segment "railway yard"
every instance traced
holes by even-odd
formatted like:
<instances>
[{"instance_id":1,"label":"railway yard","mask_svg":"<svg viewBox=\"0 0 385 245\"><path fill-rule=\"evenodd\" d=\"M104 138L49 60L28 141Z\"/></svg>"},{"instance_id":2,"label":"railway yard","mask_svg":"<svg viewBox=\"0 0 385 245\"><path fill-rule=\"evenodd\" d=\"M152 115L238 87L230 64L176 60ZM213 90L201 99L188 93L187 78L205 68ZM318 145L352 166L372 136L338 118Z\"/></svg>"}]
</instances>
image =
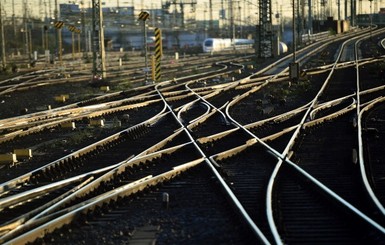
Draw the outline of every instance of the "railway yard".
<instances>
[{"instance_id":1,"label":"railway yard","mask_svg":"<svg viewBox=\"0 0 385 245\"><path fill-rule=\"evenodd\" d=\"M372 29L362 28L350 33L322 39L297 50L297 59L303 69L297 82L289 78L288 66L292 59L291 53L269 60L257 59L252 52L238 51L234 53L192 55L175 61L172 57L162 57L162 83L144 83L141 67L143 56L131 57L121 68L116 62L121 54L110 54L108 80L103 83L90 82L90 66L70 61L66 66L37 66L0 80L0 244L385 244L385 238L385 88L385 28Z\"/></svg>"}]
</instances>

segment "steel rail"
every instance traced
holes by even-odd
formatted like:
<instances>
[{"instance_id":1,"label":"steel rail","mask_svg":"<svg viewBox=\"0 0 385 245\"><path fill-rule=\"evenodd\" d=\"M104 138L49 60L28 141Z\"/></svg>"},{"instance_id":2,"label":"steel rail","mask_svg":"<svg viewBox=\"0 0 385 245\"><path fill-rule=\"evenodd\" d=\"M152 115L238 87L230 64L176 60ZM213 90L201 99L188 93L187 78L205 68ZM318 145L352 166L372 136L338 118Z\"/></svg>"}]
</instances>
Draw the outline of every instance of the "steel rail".
<instances>
[{"instance_id":1,"label":"steel rail","mask_svg":"<svg viewBox=\"0 0 385 245\"><path fill-rule=\"evenodd\" d=\"M253 144L256 142L260 143L261 144L267 148L273 155L279 159L280 157L281 159L283 158L281 154L277 152L277 151L266 144L261 140L253 134L247 129L238 123L233 119L231 117L229 114L228 110L232 103L234 103L235 100L231 101L226 107L226 114L227 116L232 122L234 124L238 127L243 129L243 130L254 138L254 140L247 143L246 146L243 146L244 147L246 147L251 144ZM267 84L268 84L269 81L267 81L261 85L259 86L261 87ZM225 182L224 181L222 185L223 185L230 190ZM279 76L277 74L270 79L272 80L277 77ZM211 160L214 162L215 162L213 158L211 156L210 159ZM250 218L250 222L251 222L257 227L251 219ZM245 214L248 218L249 217L246 212ZM284 72L288 69L286 69L281 72ZM257 90L259 89L261 88L257 88ZM240 95L239 97L236 99L239 99ZM216 169L214 167L214 166L212 168ZM266 71L268 68L267 66ZM248 95L247 93L246 97ZM240 145L241 149L242 147ZM219 165L217 164L216 164L217 166ZM241 207L242 209L244 208L242 207ZM234 197L235 199L235 194Z\"/></svg>"},{"instance_id":2,"label":"steel rail","mask_svg":"<svg viewBox=\"0 0 385 245\"><path fill-rule=\"evenodd\" d=\"M150 125L164 116L164 111L167 109L164 107L161 112L149 119L145 120L145 121L131 127L123 130L117 133L99 141L92 144L61 158L32 171L16 178L0 184L0 194L8 190L12 189L21 184L26 182L36 173L43 170L47 169L52 166L54 166L67 159L75 158L80 156L95 149L99 145L103 145L115 139L119 138L122 133L128 132L142 126Z\"/></svg>"},{"instance_id":3,"label":"steel rail","mask_svg":"<svg viewBox=\"0 0 385 245\"><path fill-rule=\"evenodd\" d=\"M64 198L80 189L94 179L93 177L89 177L71 189L59 196L45 204L18 217L4 224L0 227L0 243L4 237L8 236L21 228L35 215L50 207Z\"/></svg>"},{"instance_id":4,"label":"steel rail","mask_svg":"<svg viewBox=\"0 0 385 245\"><path fill-rule=\"evenodd\" d=\"M228 194L233 203L237 208L239 213L243 216L246 222L250 227L255 235L265 244L271 244L262 232L256 225L243 207L239 200L238 200L234 194L213 165L210 160L201 149L197 144L196 141L191 135L188 129L184 126L182 122L179 121L177 116L173 112L172 108L167 105L169 107L169 111L173 114L175 118L183 128L183 129L188 136L195 147L200 153L204 159L204 160L213 172L216 177L219 181L224 189ZM213 108L216 108L203 98L200 95L196 94L196 96L209 105ZM163 85L160 84L155 87L162 98L163 96L157 88ZM188 85L186 83L186 88L189 89ZM191 89L192 93L194 91Z\"/></svg>"},{"instance_id":5,"label":"steel rail","mask_svg":"<svg viewBox=\"0 0 385 245\"><path fill-rule=\"evenodd\" d=\"M372 187L369 182L366 169L364 157L364 147L362 135L362 118L363 112L367 111L367 109L375 105L379 101L383 101L383 99L376 100L361 110L360 86L360 76L359 72L360 68L360 65L357 61L356 66L356 75L357 97L356 95L357 101L357 109L356 113L357 117L357 125L358 151L358 155L361 177L367 192L371 198L375 205L382 214L385 215L385 209L383 204L379 200L374 192ZM358 46L359 42L356 42L355 47L356 52L355 53L356 58L358 61ZM361 41L368 38L363 38Z\"/></svg>"},{"instance_id":6,"label":"steel rail","mask_svg":"<svg viewBox=\"0 0 385 245\"><path fill-rule=\"evenodd\" d=\"M169 108L171 112L172 112L171 108ZM174 116L175 118L175 114L173 112Z\"/></svg>"},{"instance_id":7,"label":"steel rail","mask_svg":"<svg viewBox=\"0 0 385 245\"><path fill-rule=\"evenodd\" d=\"M151 99L155 96L143 96L139 95L129 98L116 101L103 103L96 105L90 105L78 107L77 103L67 106L30 114L21 116L4 119L0 120L0 127L5 129L22 127L31 123L37 124L41 124L47 121L55 120L55 118L62 118L72 114L76 115L82 113L90 113L104 109L105 110L110 108L122 106L122 104L127 103L144 100L145 99Z\"/></svg>"},{"instance_id":8,"label":"steel rail","mask_svg":"<svg viewBox=\"0 0 385 245\"><path fill-rule=\"evenodd\" d=\"M284 157L278 162L269 182L268 187L268 196L266 200L266 204L268 208L268 219L274 234L274 238L278 244L282 244L282 241L276 228L275 222L273 217L272 198L272 192L275 180L275 179L282 164L284 162L288 163L296 169L310 180L335 199L346 207L350 209L359 216L365 220L379 230L385 233L385 229L371 219L342 198L334 192L294 163L288 159L288 155L295 140L303 126L308 115L310 115L311 111L315 106L318 99L323 92L331 77L332 73L333 73L342 54L343 49L341 48L333 67L330 72L325 82L313 100L311 105L308 109L305 115L301 121L283 153ZM352 40L347 40L341 45L343 47ZM352 39L354 40L359 39L363 36L359 36Z\"/></svg>"},{"instance_id":9,"label":"steel rail","mask_svg":"<svg viewBox=\"0 0 385 245\"><path fill-rule=\"evenodd\" d=\"M57 118L53 118L41 123L41 121L23 124L16 127L10 127L16 131L8 133L4 135L0 135L0 142L8 141L16 137L16 136L20 137L41 131L48 128L53 128L67 122L71 122L82 119L87 118L94 118L109 114L116 113L133 109L159 102L159 98L158 100L154 100L145 102L141 102L136 104L121 106L113 108L102 109L102 107L99 109L95 107L91 110L79 110L70 109L73 111L65 116L63 115Z\"/></svg>"},{"instance_id":10,"label":"steel rail","mask_svg":"<svg viewBox=\"0 0 385 245\"><path fill-rule=\"evenodd\" d=\"M247 129L233 119L231 117L229 113L229 107L235 102L233 101L228 104L226 110L226 114L232 122L249 134L259 143L265 147L272 155L280 159L277 164L275 169L270 179L267 190L267 196L266 200L268 221L276 243L281 244L282 242L276 227L273 217L272 206L271 208L272 202L272 195L273 185L275 178L282 163L287 160L287 156L289 152L290 147L286 147L286 148L282 154L278 152L274 149L269 146ZM316 99L314 99L308 109L299 125L303 125L307 116L315 105ZM295 136L299 133L301 126L297 126L297 127L292 137L291 142L294 141ZM325 82L316 97L317 99L326 86L327 83ZM343 203L350 207L350 205L344 199L338 199ZM327 192L330 192L331 190L323 188L323 185L317 185L322 188ZM341 55L342 49L341 48L337 60L338 61ZM329 80L331 76L332 71L328 76L327 81ZM332 70L334 70L336 66L337 61L334 65ZM285 69L280 72L285 72L288 68ZM270 83L267 80L264 84ZM334 192L333 196L337 196ZM348 42L346 41L343 43L345 44ZM270 79L273 80L275 76ZM359 211L358 214L362 214ZM288 146L291 144L289 142ZM363 217L366 218L366 216Z\"/></svg>"},{"instance_id":11,"label":"steel rail","mask_svg":"<svg viewBox=\"0 0 385 245\"><path fill-rule=\"evenodd\" d=\"M29 219L23 218L22 222L18 222L19 226L5 235L2 239L13 237L15 233L28 227L33 223L41 223L48 222L51 218L59 216L72 210L84 205L84 203L89 203L92 201L88 200L80 204L62 210L59 208L63 206L67 203L71 202L74 198L84 196L90 191L95 190L103 182L107 181L124 170L126 168L130 166L138 165L142 163L159 157L164 154L169 154L191 143L190 142L158 151L164 145L183 131L181 129L177 132L139 154L103 170L108 171L100 177L70 193L63 198L61 198L56 202L51 201L51 206L37 214L34 212L35 216ZM93 198L92 200L98 199L97 198ZM178 166L173 169L179 168Z\"/></svg>"},{"instance_id":12,"label":"steel rail","mask_svg":"<svg viewBox=\"0 0 385 245\"><path fill-rule=\"evenodd\" d=\"M153 177L151 176L139 180L133 183L130 183L87 202L82 203L78 208L70 212L62 214L60 213L58 217L49 217L48 222L44 222L39 226L14 238L12 237L8 240L3 243L5 244L18 244L32 242L37 238L43 236L49 232L53 232L54 230L72 222L82 214L86 214L87 210L92 210L112 200L115 200L119 197L125 197L137 192L145 189L151 186L155 186L165 181L171 180L183 172L196 165L201 163L204 160L200 159L200 160L190 162L179 166L165 173Z\"/></svg>"}]
</instances>

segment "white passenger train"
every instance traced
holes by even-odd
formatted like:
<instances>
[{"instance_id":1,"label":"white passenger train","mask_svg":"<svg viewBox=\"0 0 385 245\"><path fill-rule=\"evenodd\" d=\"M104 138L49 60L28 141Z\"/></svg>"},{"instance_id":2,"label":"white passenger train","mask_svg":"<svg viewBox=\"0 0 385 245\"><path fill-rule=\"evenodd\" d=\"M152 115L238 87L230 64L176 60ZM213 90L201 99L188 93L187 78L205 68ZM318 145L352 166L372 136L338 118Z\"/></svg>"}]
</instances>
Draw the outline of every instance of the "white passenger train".
<instances>
[{"instance_id":1,"label":"white passenger train","mask_svg":"<svg viewBox=\"0 0 385 245\"><path fill-rule=\"evenodd\" d=\"M203 45L203 52L208 53L217 52L227 50L235 50L253 48L254 42L254 40L250 39L234 39L234 40L227 38L208 38L204 40Z\"/></svg>"}]
</instances>

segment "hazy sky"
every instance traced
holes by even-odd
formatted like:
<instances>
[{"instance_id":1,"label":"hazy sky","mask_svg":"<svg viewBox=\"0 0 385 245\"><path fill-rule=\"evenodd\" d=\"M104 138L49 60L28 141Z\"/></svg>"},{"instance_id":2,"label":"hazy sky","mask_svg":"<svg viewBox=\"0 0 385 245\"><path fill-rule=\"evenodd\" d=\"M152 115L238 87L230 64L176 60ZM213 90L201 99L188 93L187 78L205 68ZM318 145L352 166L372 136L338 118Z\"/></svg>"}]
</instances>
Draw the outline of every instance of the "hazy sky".
<instances>
[{"instance_id":1,"label":"hazy sky","mask_svg":"<svg viewBox=\"0 0 385 245\"><path fill-rule=\"evenodd\" d=\"M164 2L167 0L102 0L105 4L106 7L115 7L119 3L120 6L125 6L135 4L135 8L156 8L161 6L162 1ZM44 15L45 11L49 12L49 6L53 12L55 0L27 0L31 15L35 16ZM258 0L232 0L236 11L243 16L254 16L257 11ZM292 0L272 0L272 9L274 14L281 10L284 16L291 16L292 7L291 6ZM13 10L12 3L15 3L15 15L21 15L22 11L22 4L24 0L0 0L3 4L3 8L7 16L12 16ZM197 18L201 19L205 16L208 20L209 16L209 0L197 0L196 11ZM219 9L223 6L227 8L229 0L212 0L213 10L213 17L218 18ZM370 7L369 0L364 0L360 1L357 1L357 5L362 2L362 13L369 13ZM332 14L337 15L337 4L338 0L328 0L328 7L332 9ZM320 10L319 4L321 0L313 0L312 2L314 11ZM385 0L378 0L377 5L378 9L385 6ZM59 3L82 2L80 1L56 0ZM91 4L91 0L83 0L83 1L87 7ZM341 10L344 10L344 0L340 0L341 4ZM190 5L186 5L185 10L187 11L191 10ZM374 12L379 12L374 10L375 6L373 2L372 8ZM181 1L189 2L194 0L183 0Z\"/></svg>"}]
</instances>

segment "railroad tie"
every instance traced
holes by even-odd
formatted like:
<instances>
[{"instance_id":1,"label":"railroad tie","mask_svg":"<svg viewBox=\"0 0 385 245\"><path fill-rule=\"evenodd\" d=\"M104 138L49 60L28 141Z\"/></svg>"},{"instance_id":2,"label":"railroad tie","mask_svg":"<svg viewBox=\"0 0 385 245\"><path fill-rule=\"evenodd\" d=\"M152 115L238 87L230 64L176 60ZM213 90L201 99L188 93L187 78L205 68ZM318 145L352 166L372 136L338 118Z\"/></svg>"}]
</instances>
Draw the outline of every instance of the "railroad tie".
<instances>
[{"instance_id":1,"label":"railroad tie","mask_svg":"<svg viewBox=\"0 0 385 245\"><path fill-rule=\"evenodd\" d=\"M40 181L42 182L47 181L48 181L50 176L49 175L49 169L44 169L41 175L38 176Z\"/></svg>"},{"instance_id":2,"label":"railroad tie","mask_svg":"<svg viewBox=\"0 0 385 245\"><path fill-rule=\"evenodd\" d=\"M160 227L158 226L154 226L148 225L143 227L137 228L135 229L131 238L129 241L129 244L132 245L151 245L156 243L156 236L160 229Z\"/></svg>"},{"instance_id":3,"label":"railroad tie","mask_svg":"<svg viewBox=\"0 0 385 245\"><path fill-rule=\"evenodd\" d=\"M72 162L70 158L69 158L65 159L66 160L60 162L59 165L60 165L60 169L64 171L70 171L70 163Z\"/></svg>"},{"instance_id":4,"label":"railroad tie","mask_svg":"<svg viewBox=\"0 0 385 245\"><path fill-rule=\"evenodd\" d=\"M30 179L30 183L34 184L38 183L39 179L41 179L43 176L44 172L43 170L39 170L34 174L32 175Z\"/></svg>"}]
</instances>

